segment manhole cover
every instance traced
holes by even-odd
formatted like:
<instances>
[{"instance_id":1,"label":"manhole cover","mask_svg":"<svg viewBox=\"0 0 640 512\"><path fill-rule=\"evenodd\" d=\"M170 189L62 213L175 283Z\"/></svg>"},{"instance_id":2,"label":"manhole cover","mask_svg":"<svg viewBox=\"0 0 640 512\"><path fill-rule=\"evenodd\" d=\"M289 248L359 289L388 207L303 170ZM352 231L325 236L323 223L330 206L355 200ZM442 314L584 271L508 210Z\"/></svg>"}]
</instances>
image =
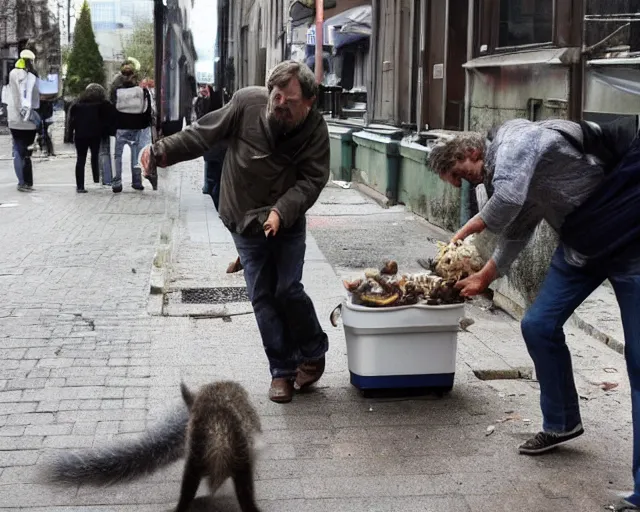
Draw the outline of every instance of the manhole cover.
<instances>
[{"instance_id":1,"label":"manhole cover","mask_svg":"<svg viewBox=\"0 0 640 512\"><path fill-rule=\"evenodd\" d=\"M217 288L199 288L181 289L181 303L198 304L222 304L236 302L249 302L246 287L219 287Z\"/></svg>"}]
</instances>

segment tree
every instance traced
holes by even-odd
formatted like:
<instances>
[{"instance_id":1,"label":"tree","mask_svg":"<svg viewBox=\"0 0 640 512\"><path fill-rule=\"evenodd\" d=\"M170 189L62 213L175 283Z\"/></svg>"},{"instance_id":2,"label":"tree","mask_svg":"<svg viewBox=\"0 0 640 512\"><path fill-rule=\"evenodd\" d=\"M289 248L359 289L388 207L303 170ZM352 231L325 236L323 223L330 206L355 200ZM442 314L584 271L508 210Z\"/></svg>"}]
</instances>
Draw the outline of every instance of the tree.
<instances>
[{"instance_id":1,"label":"tree","mask_svg":"<svg viewBox=\"0 0 640 512\"><path fill-rule=\"evenodd\" d=\"M154 78L154 27L152 22L138 20L135 22L133 31L123 42L123 51L126 58L134 58L138 60L140 64L140 69L138 72L139 79Z\"/></svg>"},{"instance_id":2,"label":"tree","mask_svg":"<svg viewBox=\"0 0 640 512\"><path fill-rule=\"evenodd\" d=\"M96 83L104 85L105 79L104 63L96 41L92 26L90 9L86 0L85 0L82 6L81 12L75 26L73 41L73 47L69 56L66 84L65 85L68 93L75 96L82 92L90 83Z\"/></svg>"}]
</instances>

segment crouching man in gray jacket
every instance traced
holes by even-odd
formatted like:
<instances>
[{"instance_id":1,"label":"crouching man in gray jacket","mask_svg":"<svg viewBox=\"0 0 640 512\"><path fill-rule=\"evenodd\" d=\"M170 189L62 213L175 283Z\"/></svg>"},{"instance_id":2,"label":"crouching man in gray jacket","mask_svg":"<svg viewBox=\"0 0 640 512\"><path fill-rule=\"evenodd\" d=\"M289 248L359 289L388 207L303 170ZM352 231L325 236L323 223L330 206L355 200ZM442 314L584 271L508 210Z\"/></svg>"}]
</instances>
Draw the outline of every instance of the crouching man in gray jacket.
<instances>
[{"instance_id":1,"label":"crouching man in gray jacket","mask_svg":"<svg viewBox=\"0 0 640 512\"><path fill-rule=\"evenodd\" d=\"M477 134L463 134L433 149L430 156L430 167L453 186L460 187L463 180L486 186L490 197L478 214L459 230L453 240L459 240L487 229L499 236L496 251L481 271L458 283L462 295L471 296L481 293L497 278L507 273L510 266L531 238L537 225L544 219L551 227L560 232L568 216L593 195L605 177L605 171L621 160L625 153L637 150L636 127L612 134L587 124L553 120L536 123L525 120L512 120L501 126L490 140ZM527 455L541 454L581 435L583 428L569 350L565 342L563 326L576 308L607 278L612 283L620 306L625 335L626 357L632 393L634 493L617 505L617 510L640 510L640 313L640 241L628 244L606 259L603 265L590 265L583 255L562 243L556 250L549 270L536 299L523 318L521 326L526 345L535 367L540 386L543 421L542 430L519 447L520 453Z\"/></svg>"}]
</instances>

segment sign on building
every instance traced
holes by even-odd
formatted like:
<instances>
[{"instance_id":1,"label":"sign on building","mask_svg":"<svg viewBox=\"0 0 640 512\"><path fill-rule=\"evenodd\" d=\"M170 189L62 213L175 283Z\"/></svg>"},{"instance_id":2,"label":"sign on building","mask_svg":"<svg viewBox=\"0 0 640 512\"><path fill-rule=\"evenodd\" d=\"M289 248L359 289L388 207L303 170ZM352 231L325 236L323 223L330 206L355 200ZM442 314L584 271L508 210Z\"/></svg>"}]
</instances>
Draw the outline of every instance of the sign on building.
<instances>
[{"instance_id":1,"label":"sign on building","mask_svg":"<svg viewBox=\"0 0 640 512\"><path fill-rule=\"evenodd\" d=\"M315 26L312 25L312 26L308 28L307 33L307 45L315 45L316 43L316 31Z\"/></svg>"}]
</instances>

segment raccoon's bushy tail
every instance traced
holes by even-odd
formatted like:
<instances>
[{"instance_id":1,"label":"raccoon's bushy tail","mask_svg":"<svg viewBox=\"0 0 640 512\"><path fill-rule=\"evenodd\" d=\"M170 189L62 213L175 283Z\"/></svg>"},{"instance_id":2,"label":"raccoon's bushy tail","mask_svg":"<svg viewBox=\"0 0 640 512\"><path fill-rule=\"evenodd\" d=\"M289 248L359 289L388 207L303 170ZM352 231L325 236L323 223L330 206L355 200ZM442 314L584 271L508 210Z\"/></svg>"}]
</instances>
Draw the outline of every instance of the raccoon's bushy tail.
<instances>
[{"instance_id":1,"label":"raccoon's bushy tail","mask_svg":"<svg viewBox=\"0 0 640 512\"><path fill-rule=\"evenodd\" d=\"M175 461L184 456L186 432L190 411L182 405L160 423L145 433L139 439L104 448L64 453L51 462L45 470L45 476L51 482L79 484L110 485L131 480L152 473L158 469Z\"/></svg>"}]
</instances>

